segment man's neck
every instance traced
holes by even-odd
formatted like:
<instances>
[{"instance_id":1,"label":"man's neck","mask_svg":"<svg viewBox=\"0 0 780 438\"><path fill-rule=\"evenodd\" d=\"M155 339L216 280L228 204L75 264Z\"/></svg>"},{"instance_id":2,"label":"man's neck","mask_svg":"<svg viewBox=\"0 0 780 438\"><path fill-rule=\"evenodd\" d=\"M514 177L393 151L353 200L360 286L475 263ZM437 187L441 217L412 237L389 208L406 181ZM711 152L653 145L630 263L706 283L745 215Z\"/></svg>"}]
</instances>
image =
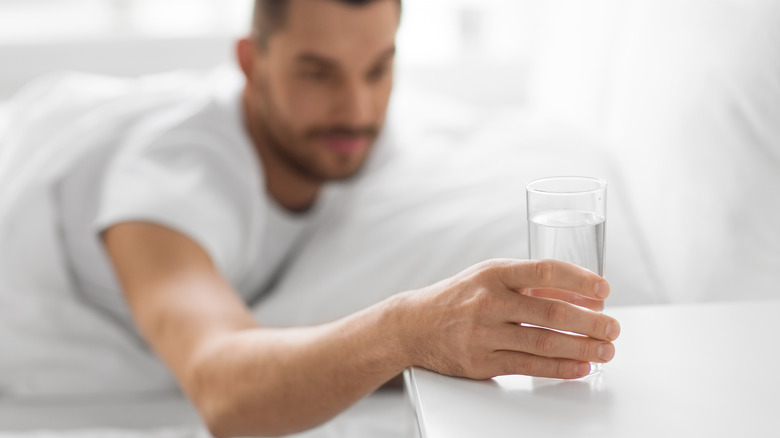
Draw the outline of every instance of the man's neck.
<instances>
[{"instance_id":1,"label":"man's neck","mask_svg":"<svg viewBox=\"0 0 780 438\"><path fill-rule=\"evenodd\" d=\"M255 118L254 113L255 109L251 103L246 91L242 97L242 106L245 114L244 122L258 156L265 175L266 190L279 205L292 212L304 212L310 209L315 202L322 185L320 182L304 177L291 167L268 146L266 136L261 131L261 127L256 124L248 123Z\"/></svg>"},{"instance_id":2,"label":"man's neck","mask_svg":"<svg viewBox=\"0 0 780 438\"><path fill-rule=\"evenodd\" d=\"M274 155L271 153L267 153L261 148L257 148L264 169L267 191L276 202L287 210L293 212L304 212L310 209L314 205L322 185L309 180L300 178L294 171L290 171L285 167L278 163L274 163L273 158L269 159L265 155Z\"/></svg>"}]
</instances>

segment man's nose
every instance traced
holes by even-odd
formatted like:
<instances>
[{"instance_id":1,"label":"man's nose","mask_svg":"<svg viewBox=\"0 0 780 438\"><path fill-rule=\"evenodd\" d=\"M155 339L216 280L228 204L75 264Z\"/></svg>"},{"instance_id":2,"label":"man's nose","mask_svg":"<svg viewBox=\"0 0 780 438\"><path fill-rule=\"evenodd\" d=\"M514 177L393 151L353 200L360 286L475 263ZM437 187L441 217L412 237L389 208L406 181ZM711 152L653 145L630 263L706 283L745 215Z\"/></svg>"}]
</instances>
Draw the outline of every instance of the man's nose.
<instances>
[{"instance_id":1,"label":"man's nose","mask_svg":"<svg viewBox=\"0 0 780 438\"><path fill-rule=\"evenodd\" d=\"M345 122L354 125L361 125L368 124L373 122L373 100L371 90L369 85L356 80L347 82L341 87L337 101L338 103L336 109L339 118Z\"/></svg>"}]
</instances>

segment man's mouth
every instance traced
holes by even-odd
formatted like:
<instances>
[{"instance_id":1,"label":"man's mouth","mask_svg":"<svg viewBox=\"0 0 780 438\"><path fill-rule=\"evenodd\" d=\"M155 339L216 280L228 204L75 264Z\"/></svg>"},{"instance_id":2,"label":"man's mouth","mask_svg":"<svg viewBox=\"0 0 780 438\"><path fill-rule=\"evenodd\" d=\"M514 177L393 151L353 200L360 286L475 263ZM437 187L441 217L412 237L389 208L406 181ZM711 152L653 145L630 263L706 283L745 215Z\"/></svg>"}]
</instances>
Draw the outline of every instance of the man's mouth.
<instances>
[{"instance_id":1,"label":"man's mouth","mask_svg":"<svg viewBox=\"0 0 780 438\"><path fill-rule=\"evenodd\" d=\"M366 136L361 135L357 136L353 135L326 135L321 137L325 147L334 152L341 154L348 154L362 151L368 147L370 139Z\"/></svg>"},{"instance_id":2,"label":"man's mouth","mask_svg":"<svg viewBox=\"0 0 780 438\"><path fill-rule=\"evenodd\" d=\"M309 132L307 137L314 139L317 143L321 143L325 148L339 155L347 155L361 152L368 149L377 136L378 132L378 128L373 126L355 127L345 126L337 126L326 129L315 129Z\"/></svg>"}]
</instances>

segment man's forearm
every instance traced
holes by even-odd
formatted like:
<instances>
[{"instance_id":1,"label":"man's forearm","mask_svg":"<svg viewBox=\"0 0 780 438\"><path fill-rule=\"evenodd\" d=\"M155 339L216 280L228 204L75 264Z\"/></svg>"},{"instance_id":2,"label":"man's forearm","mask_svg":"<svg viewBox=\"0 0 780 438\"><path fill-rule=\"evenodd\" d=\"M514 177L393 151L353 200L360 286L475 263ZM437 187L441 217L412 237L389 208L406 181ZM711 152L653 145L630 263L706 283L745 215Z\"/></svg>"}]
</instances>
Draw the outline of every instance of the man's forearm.
<instances>
[{"instance_id":1,"label":"man's forearm","mask_svg":"<svg viewBox=\"0 0 780 438\"><path fill-rule=\"evenodd\" d=\"M227 335L204 349L192 366L188 391L200 410L213 433L218 436L249 435L276 435L304 430L328 420L403 371L410 364L400 338L399 302L404 299L399 295L353 315L325 325L287 329L255 328Z\"/></svg>"},{"instance_id":2,"label":"man's forearm","mask_svg":"<svg viewBox=\"0 0 780 438\"><path fill-rule=\"evenodd\" d=\"M275 435L307 429L331 418L409 366L420 366L444 374L480 379L507 374L524 374L542 377L575 378L588 374L591 362L611 361L620 326L614 319L560 300L529 295L528 290L564 290L589 299L605 299L610 289L604 279L583 268L557 261L488 260L423 289L396 295L361 312L322 326L291 329L259 329L244 303L214 267L205 252L187 238L162 227L141 223L114 225L104 236L136 323L147 342L171 368L215 435Z\"/></svg>"}]
</instances>

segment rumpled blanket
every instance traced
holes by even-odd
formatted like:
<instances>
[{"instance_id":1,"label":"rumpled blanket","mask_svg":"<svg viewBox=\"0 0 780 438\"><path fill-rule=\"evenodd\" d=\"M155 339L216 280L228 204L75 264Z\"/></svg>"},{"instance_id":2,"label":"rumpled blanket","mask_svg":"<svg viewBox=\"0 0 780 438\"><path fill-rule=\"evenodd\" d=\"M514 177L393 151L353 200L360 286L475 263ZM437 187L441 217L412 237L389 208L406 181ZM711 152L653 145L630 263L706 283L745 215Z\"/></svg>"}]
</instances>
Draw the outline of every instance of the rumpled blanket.
<instances>
[{"instance_id":1,"label":"rumpled blanket","mask_svg":"<svg viewBox=\"0 0 780 438\"><path fill-rule=\"evenodd\" d=\"M629 205L621 195L622 181L609 160L593 143L549 119L522 108L485 111L437 97L430 99L401 88L395 92L388 122L393 147L356 180L336 185L337 199L269 295L250 305L260 324L278 326L313 324L337 318L373 303L393 293L429 284L490 257L525 257L527 245L523 185L532 178L558 174L587 174L606 178L610 184L607 277L613 285L614 305L658 302L653 281L633 232ZM3 402L51 400L105 400L106 404L178 390L173 376L144 344L97 312L74 291L59 243L58 220L52 208L51 188L74 162L130 127L145 113L201 91L209 84L226 84L237 79L235 70L221 69L206 73L179 72L134 79L122 79L76 73L54 75L32 83L5 106L5 120L0 120L0 350L0 427L2 431ZM300 437L406 436L411 420L400 398L378 407L370 402L357 406L325 426ZM203 428L196 427L155 429L150 436L195 436ZM84 428L76 436L136 436L133 431ZM40 437L61 435L36 428ZM127 417L142 415L129 407ZM109 424L96 417L93 426Z\"/></svg>"},{"instance_id":2,"label":"rumpled blanket","mask_svg":"<svg viewBox=\"0 0 780 438\"><path fill-rule=\"evenodd\" d=\"M77 73L54 74L31 83L7 104L5 129L0 132L0 352L0 397L78 395L146 392L175 387L174 379L150 351L90 307L73 290L60 245L58 222L52 207L51 188L68 168L92 149L99 147L114 133L125 130L145 113L200 90L207 76L181 72L131 80ZM212 71L209 75L226 74Z\"/></svg>"}]
</instances>

